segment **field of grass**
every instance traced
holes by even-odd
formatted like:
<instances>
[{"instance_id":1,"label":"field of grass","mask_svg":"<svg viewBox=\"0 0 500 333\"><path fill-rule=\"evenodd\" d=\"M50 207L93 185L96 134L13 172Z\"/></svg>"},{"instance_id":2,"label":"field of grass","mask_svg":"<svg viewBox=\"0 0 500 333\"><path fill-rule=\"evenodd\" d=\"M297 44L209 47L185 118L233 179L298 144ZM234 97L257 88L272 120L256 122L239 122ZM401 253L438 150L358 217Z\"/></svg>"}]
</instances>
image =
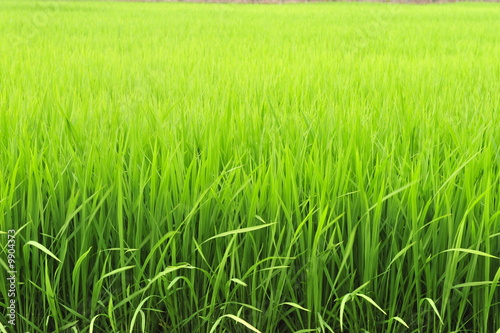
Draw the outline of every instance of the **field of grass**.
<instances>
[{"instance_id":1,"label":"field of grass","mask_svg":"<svg viewBox=\"0 0 500 333\"><path fill-rule=\"evenodd\" d=\"M0 0L0 296L0 332L233 332L352 332L464 332L495 333L500 327L500 5L471 3L425 6L350 3L259 5L33 1ZM15 301L15 326L9 325L8 304ZM15 298L7 279L15 269Z\"/></svg>"}]
</instances>

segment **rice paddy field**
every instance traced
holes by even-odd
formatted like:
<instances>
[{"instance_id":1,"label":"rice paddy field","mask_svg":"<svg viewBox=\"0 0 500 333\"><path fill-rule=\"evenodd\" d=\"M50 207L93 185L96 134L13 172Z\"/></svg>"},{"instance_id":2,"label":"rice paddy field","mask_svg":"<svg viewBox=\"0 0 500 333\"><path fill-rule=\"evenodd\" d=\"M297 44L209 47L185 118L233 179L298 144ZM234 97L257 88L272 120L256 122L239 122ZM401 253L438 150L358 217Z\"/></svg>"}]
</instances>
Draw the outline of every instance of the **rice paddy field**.
<instances>
[{"instance_id":1,"label":"rice paddy field","mask_svg":"<svg viewBox=\"0 0 500 333\"><path fill-rule=\"evenodd\" d=\"M462 3L424 6L364 3L324 3L266 5L32 1L0 0L0 332L207 332L282 332L463 332L496 333L500 327L500 4Z\"/></svg>"}]
</instances>

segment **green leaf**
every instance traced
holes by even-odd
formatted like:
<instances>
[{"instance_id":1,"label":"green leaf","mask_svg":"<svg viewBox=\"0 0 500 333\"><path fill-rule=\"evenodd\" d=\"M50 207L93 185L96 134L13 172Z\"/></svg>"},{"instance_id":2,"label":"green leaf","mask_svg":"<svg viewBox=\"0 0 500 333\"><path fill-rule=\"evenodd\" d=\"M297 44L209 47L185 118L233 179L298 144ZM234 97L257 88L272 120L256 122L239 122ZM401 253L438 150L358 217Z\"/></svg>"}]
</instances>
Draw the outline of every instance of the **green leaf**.
<instances>
[{"instance_id":1,"label":"green leaf","mask_svg":"<svg viewBox=\"0 0 500 333\"><path fill-rule=\"evenodd\" d=\"M236 278L233 278L230 280L245 287L249 286L246 283L241 280Z\"/></svg>"},{"instance_id":2,"label":"green leaf","mask_svg":"<svg viewBox=\"0 0 500 333\"><path fill-rule=\"evenodd\" d=\"M107 277L117 274L126 270L127 270L131 269L135 267L135 265L133 266L128 266L116 269L102 276L99 280L100 281Z\"/></svg>"},{"instance_id":3,"label":"green leaf","mask_svg":"<svg viewBox=\"0 0 500 333\"><path fill-rule=\"evenodd\" d=\"M80 267L83 261L91 251L92 247L90 247L86 252L82 254L76 262L73 269L72 278L73 283L75 283L76 277L76 276L80 270Z\"/></svg>"},{"instance_id":4,"label":"green leaf","mask_svg":"<svg viewBox=\"0 0 500 333\"><path fill-rule=\"evenodd\" d=\"M284 302L279 305L288 305L301 310L309 312L311 311L301 306L296 303L292 302Z\"/></svg>"},{"instance_id":5,"label":"green leaf","mask_svg":"<svg viewBox=\"0 0 500 333\"><path fill-rule=\"evenodd\" d=\"M100 316L104 316L107 317L107 316L103 314L99 314L95 316L91 319L91 320L89 328L89 333L93 333L95 320Z\"/></svg>"},{"instance_id":6,"label":"green leaf","mask_svg":"<svg viewBox=\"0 0 500 333\"><path fill-rule=\"evenodd\" d=\"M489 285L493 284L493 281L477 281L475 282L470 282L466 283L458 284L452 287L453 288L457 288L472 287Z\"/></svg>"},{"instance_id":7,"label":"green leaf","mask_svg":"<svg viewBox=\"0 0 500 333\"><path fill-rule=\"evenodd\" d=\"M236 316L231 314L226 314L228 315L224 315L221 317L226 317L230 318L243 325L249 329L256 333L262 333L262 332L244 320Z\"/></svg>"},{"instance_id":8,"label":"green leaf","mask_svg":"<svg viewBox=\"0 0 500 333\"><path fill-rule=\"evenodd\" d=\"M49 251L46 247L39 243L35 241L30 241L26 242L25 246L30 245L31 245L37 248L46 254L50 256L56 260L57 261L61 263L61 259L60 261L50 250Z\"/></svg>"},{"instance_id":9,"label":"green leaf","mask_svg":"<svg viewBox=\"0 0 500 333\"><path fill-rule=\"evenodd\" d=\"M225 232L219 234L208 239L201 244L203 244L209 241L214 239L228 236L238 234L250 232L261 229L266 228L272 225L276 224L276 222L272 223L268 223L270 224L256 226L238 229Z\"/></svg>"},{"instance_id":10,"label":"green leaf","mask_svg":"<svg viewBox=\"0 0 500 333\"><path fill-rule=\"evenodd\" d=\"M153 297L153 295L151 295L142 300L137 307L131 320L129 333L132 333L134 330L135 323L137 316L141 310L141 309L144 304L149 298ZM143 331L144 333L144 328ZM143 323L144 325L144 322Z\"/></svg>"},{"instance_id":11,"label":"green leaf","mask_svg":"<svg viewBox=\"0 0 500 333\"><path fill-rule=\"evenodd\" d=\"M484 252L475 250L460 248L451 248L453 249L448 249L441 252L439 253L451 252L455 251L458 252L462 252L477 255L492 258L496 259L500 259L500 258L489 254Z\"/></svg>"},{"instance_id":12,"label":"green leaf","mask_svg":"<svg viewBox=\"0 0 500 333\"><path fill-rule=\"evenodd\" d=\"M390 319L398 321L400 323L404 326L409 329L409 325L401 318L397 316L393 317Z\"/></svg>"},{"instance_id":13,"label":"green leaf","mask_svg":"<svg viewBox=\"0 0 500 333\"><path fill-rule=\"evenodd\" d=\"M434 301L430 298L424 298L431 306L435 313L439 319L442 325L444 325L444 323L435 304Z\"/></svg>"},{"instance_id":14,"label":"green leaf","mask_svg":"<svg viewBox=\"0 0 500 333\"><path fill-rule=\"evenodd\" d=\"M351 294L350 293L343 296L340 307L340 322L341 332L343 332L343 320L345 305L351 298Z\"/></svg>"},{"instance_id":15,"label":"green leaf","mask_svg":"<svg viewBox=\"0 0 500 333\"><path fill-rule=\"evenodd\" d=\"M388 314L377 304L376 303L373 299L366 295L365 294L357 293L356 296L359 296L365 299L366 300L375 307L379 310L386 315Z\"/></svg>"}]
</instances>

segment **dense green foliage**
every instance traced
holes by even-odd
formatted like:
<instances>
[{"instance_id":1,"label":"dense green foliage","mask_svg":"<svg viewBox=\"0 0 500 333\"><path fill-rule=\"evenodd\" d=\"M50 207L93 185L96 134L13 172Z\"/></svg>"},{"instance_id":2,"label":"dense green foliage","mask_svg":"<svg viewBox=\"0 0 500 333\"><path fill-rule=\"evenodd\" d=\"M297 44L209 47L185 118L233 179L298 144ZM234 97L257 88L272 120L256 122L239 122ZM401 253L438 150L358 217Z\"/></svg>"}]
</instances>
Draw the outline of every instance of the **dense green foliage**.
<instances>
[{"instance_id":1,"label":"dense green foliage","mask_svg":"<svg viewBox=\"0 0 500 333\"><path fill-rule=\"evenodd\" d=\"M7 230L16 229L17 323L15 331L6 323L7 283L0 283L0 332L36 332L284 332L496 332L500 327L500 10L499 4L462 4L427 6L372 4L224 5L155 3L0 1L0 182L1 278L5 282Z\"/></svg>"}]
</instances>

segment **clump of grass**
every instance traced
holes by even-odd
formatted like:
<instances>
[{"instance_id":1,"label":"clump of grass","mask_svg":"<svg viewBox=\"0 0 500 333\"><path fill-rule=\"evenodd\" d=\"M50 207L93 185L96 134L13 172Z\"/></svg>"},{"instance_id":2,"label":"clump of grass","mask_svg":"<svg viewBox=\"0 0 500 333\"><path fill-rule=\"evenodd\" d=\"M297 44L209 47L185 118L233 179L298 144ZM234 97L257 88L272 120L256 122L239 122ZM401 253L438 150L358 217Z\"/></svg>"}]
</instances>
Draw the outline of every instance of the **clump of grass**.
<instances>
[{"instance_id":1,"label":"clump of grass","mask_svg":"<svg viewBox=\"0 0 500 333\"><path fill-rule=\"evenodd\" d=\"M500 8L494 4L460 4L422 7L379 4L310 4L274 6L84 2L42 2L1 0L0 30L5 32L0 47L0 230L17 229L18 311L16 330L35 332L314 332L493 332L500 327L500 251L500 129L500 62L493 55L500 53ZM7 284L0 284L3 307L7 299Z\"/></svg>"}]
</instances>

